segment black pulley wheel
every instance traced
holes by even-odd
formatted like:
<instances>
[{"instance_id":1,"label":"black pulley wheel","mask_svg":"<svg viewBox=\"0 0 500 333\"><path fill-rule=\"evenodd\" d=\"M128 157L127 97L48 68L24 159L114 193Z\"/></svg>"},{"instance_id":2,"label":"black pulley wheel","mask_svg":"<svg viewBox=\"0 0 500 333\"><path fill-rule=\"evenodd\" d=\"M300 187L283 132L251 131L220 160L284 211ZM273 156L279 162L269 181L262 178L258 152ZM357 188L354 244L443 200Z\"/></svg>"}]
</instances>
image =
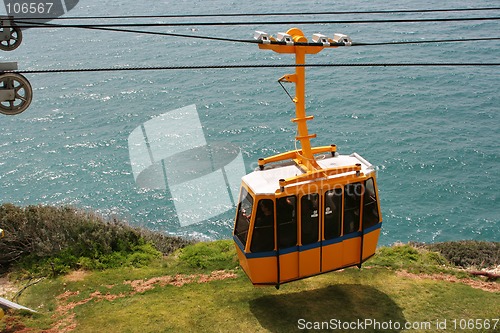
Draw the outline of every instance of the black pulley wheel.
<instances>
[{"instance_id":1,"label":"black pulley wheel","mask_svg":"<svg viewBox=\"0 0 500 333\"><path fill-rule=\"evenodd\" d=\"M13 73L5 73L0 76L0 90L14 90L14 94L13 97L5 100L0 100L0 113L7 115L15 115L20 113L26 110L29 106L32 100L32 88L28 80L23 76L19 74Z\"/></svg>"},{"instance_id":2,"label":"black pulley wheel","mask_svg":"<svg viewBox=\"0 0 500 333\"><path fill-rule=\"evenodd\" d=\"M9 51L11 51L15 49L21 44L22 40L22 33L21 29L17 27L12 24L12 26L10 27L5 27L2 29L9 29L10 34L10 38L8 40L4 40L0 41L0 50Z\"/></svg>"}]
</instances>

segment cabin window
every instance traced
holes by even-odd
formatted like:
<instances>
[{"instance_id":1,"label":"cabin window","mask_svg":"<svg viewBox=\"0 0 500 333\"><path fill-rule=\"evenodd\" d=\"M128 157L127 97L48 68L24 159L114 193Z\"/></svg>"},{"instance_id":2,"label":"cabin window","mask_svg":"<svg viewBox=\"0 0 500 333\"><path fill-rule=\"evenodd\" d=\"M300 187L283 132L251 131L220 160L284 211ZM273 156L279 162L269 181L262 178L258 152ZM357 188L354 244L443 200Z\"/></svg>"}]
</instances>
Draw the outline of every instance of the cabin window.
<instances>
[{"instance_id":1,"label":"cabin window","mask_svg":"<svg viewBox=\"0 0 500 333\"><path fill-rule=\"evenodd\" d=\"M373 178L369 178L365 183L364 203L363 212L363 229L373 226L379 222L378 206L376 194L374 186L374 182Z\"/></svg>"},{"instance_id":2,"label":"cabin window","mask_svg":"<svg viewBox=\"0 0 500 333\"><path fill-rule=\"evenodd\" d=\"M326 191L324 199L325 203L324 214L324 236L325 240L327 240L339 237L341 234L342 208L342 189L335 189L335 190Z\"/></svg>"},{"instance_id":3,"label":"cabin window","mask_svg":"<svg viewBox=\"0 0 500 333\"><path fill-rule=\"evenodd\" d=\"M319 236L319 194L309 194L301 197L301 237L302 245L306 245L318 242Z\"/></svg>"},{"instance_id":4,"label":"cabin window","mask_svg":"<svg viewBox=\"0 0 500 333\"><path fill-rule=\"evenodd\" d=\"M245 188L242 188L239 201L237 214L234 233L242 243L244 247L247 241L247 237L250 223L250 217L252 212L253 204L253 198L248 192Z\"/></svg>"},{"instance_id":5,"label":"cabin window","mask_svg":"<svg viewBox=\"0 0 500 333\"><path fill-rule=\"evenodd\" d=\"M279 248L284 248L296 246L297 242L297 227L296 204L296 196L289 196L287 197L278 198L276 202L277 209L278 237L278 242Z\"/></svg>"},{"instance_id":6,"label":"cabin window","mask_svg":"<svg viewBox=\"0 0 500 333\"><path fill-rule=\"evenodd\" d=\"M274 204L272 200L268 199L263 199L258 201L254 225L252 240L251 245L251 252L259 252L270 251L274 250Z\"/></svg>"},{"instance_id":7,"label":"cabin window","mask_svg":"<svg viewBox=\"0 0 500 333\"><path fill-rule=\"evenodd\" d=\"M344 222L343 226L344 230L344 235L354 232L359 231L360 219L360 213L361 197L363 190L363 186L359 183L354 183L352 184L347 184L344 188Z\"/></svg>"}]
</instances>

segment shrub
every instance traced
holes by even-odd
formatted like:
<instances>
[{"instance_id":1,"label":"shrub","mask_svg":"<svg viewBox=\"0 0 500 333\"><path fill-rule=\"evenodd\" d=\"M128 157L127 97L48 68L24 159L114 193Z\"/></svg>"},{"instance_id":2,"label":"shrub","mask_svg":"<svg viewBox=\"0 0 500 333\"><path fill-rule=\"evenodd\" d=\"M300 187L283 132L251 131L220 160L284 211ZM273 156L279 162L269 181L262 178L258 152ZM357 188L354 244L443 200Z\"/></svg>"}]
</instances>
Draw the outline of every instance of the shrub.
<instances>
[{"instance_id":1,"label":"shrub","mask_svg":"<svg viewBox=\"0 0 500 333\"><path fill-rule=\"evenodd\" d=\"M151 244L145 244L135 248L133 253L130 254L127 258L126 264L135 267L142 267L147 265L153 260L159 257L162 254L154 248Z\"/></svg>"},{"instance_id":2,"label":"shrub","mask_svg":"<svg viewBox=\"0 0 500 333\"><path fill-rule=\"evenodd\" d=\"M100 269L108 267L115 267L122 264L143 265L149 260L159 256L160 252L166 254L193 242L138 228L134 228L115 219L107 220L91 212L86 212L69 207L35 206L20 207L10 204L1 204L0 209L0 228L5 229L6 237L0 240L0 272L6 270L14 264L25 269L45 275L49 272L53 274L63 273L69 269L80 267L91 269Z\"/></svg>"},{"instance_id":3,"label":"shrub","mask_svg":"<svg viewBox=\"0 0 500 333\"><path fill-rule=\"evenodd\" d=\"M463 241L445 242L430 244L416 244L417 246L438 252L444 256L449 261L455 265L467 268L471 267L482 268L496 267L496 266L500 265L500 242L471 241Z\"/></svg>"},{"instance_id":4,"label":"shrub","mask_svg":"<svg viewBox=\"0 0 500 333\"><path fill-rule=\"evenodd\" d=\"M235 250L232 241L226 240L221 241L207 242L200 242L186 247L180 250L179 259L181 263L193 268L197 268L210 270L231 269L235 268L237 265L237 259Z\"/></svg>"},{"instance_id":5,"label":"shrub","mask_svg":"<svg viewBox=\"0 0 500 333\"><path fill-rule=\"evenodd\" d=\"M398 269L402 268L417 272L432 272L439 269L439 266L447 265L448 263L446 259L441 255L439 253L430 251L426 249L418 248L408 244L403 245L394 245L390 247L382 247L377 250L377 254L370 260L370 264Z\"/></svg>"},{"instance_id":6,"label":"shrub","mask_svg":"<svg viewBox=\"0 0 500 333\"><path fill-rule=\"evenodd\" d=\"M169 236L163 233L143 228L137 228L138 231L143 239L147 242L153 244L154 247L163 254L166 255L170 254L179 249L195 243L195 241L185 239L181 237Z\"/></svg>"}]
</instances>

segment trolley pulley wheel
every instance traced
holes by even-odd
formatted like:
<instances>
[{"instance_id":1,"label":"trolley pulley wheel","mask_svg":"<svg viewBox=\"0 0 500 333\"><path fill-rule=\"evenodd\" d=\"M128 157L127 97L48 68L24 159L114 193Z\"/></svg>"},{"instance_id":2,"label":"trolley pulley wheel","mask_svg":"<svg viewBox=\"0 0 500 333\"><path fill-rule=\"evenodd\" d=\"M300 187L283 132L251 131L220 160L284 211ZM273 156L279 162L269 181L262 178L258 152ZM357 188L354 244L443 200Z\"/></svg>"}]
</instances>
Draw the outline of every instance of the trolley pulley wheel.
<instances>
[{"instance_id":1,"label":"trolley pulley wheel","mask_svg":"<svg viewBox=\"0 0 500 333\"><path fill-rule=\"evenodd\" d=\"M32 88L28 80L23 76L19 74L15 73L5 73L0 75L0 90L13 90L14 94L12 98L0 100L0 113L7 115L15 115L20 113L26 110L29 106L32 100Z\"/></svg>"},{"instance_id":2,"label":"trolley pulley wheel","mask_svg":"<svg viewBox=\"0 0 500 333\"><path fill-rule=\"evenodd\" d=\"M9 29L10 37L9 39L0 41L0 49L6 51L11 51L15 49L21 44L22 40L22 30L18 27L16 26L12 23L10 27L4 27L2 28L0 25L0 29L5 29Z\"/></svg>"}]
</instances>

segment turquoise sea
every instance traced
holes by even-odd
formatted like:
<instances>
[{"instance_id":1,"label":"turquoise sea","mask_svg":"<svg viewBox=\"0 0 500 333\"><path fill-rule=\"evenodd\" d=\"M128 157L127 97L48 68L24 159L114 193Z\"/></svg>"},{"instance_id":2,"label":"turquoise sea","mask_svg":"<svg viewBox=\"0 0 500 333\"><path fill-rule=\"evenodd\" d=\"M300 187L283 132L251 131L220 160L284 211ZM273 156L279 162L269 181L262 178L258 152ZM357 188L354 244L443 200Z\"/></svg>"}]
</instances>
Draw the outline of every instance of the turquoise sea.
<instances>
[{"instance_id":1,"label":"turquoise sea","mask_svg":"<svg viewBox=\"0 0 500 333\"><path fill-rule=\"evenodd\" d=\"M141 188L135 181L129 152L128 137L135 129L168 111L195 104L206 142L239 146L247 173L251 171L257 159L294 148L293 104L277 82L282 75L292 72L293 68L248 68L151 71L26 74L34 89L34 99L28 110L17 116L0 116L0 202L21 205L41 204L70 205L126 220L131 224L200 239L230 238L234 214L231 210L204 221L183 226L179 222L171 192L167 189ZM313 145L336 144L341 154L359 153L377 167L383 221L381 245L411 241L433 242L464 239L500 241L499 163L500 159L500 67L315 67L307 69L307 108L316 119L309 123L310 131L318 135ZM254 44L65 28L35 29L25 29L22 45L14 52L0 52L1 61L17 61L20 70L155 66L266 64L292 64L293 57L259 49ZM498 1L335 1L169 1L141 2L135 1L81 0L68 16L83 16L305 12L498 7ZM500 62L500 41L351 47L329 49L307 58L311 63ZM500 23L496 21L297 25L308 36L318 32L329 36L336 32L349 35L355 42L417 41L485 37L500 37ZM251 21L260 23L234 26L191 26L156 28L155 31L250 40L256 29L274 34L289 29L289 25L265 25L266 20L372 19L500 16L500 11L479 12L404 14L213 18L117 20L112 22L166 22ZM226 194L193 187L201 197L193 198L193 207L199 204L198 200L213 200ZM195 157L182 163L198 164Z\"/></svg>"}]
</instances>

